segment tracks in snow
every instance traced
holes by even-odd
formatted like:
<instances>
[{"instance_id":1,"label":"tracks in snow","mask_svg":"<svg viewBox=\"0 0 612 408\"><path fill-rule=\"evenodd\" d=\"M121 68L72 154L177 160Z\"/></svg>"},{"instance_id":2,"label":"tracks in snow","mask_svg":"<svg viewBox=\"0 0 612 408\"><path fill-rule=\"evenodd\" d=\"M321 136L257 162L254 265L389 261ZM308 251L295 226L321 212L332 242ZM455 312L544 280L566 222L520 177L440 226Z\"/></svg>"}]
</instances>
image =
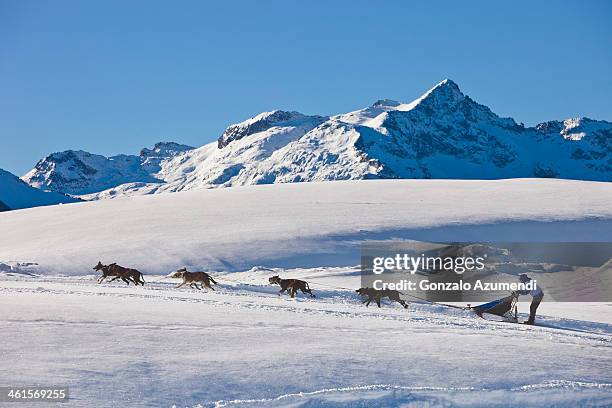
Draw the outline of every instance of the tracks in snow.
<instances>
[{"instance_id":1,"label":"tracks in snow","mask_svg":"<svg viewBox=\"0 0 612 408\"><path fill-rule=\"evenodd\" d=\"M294 406L312 401L315 406L328 400L332 406L362 406L358 403L368 401L368 406L383 406L390 403L412 403L439 402L440 394L460 394L464 398L479 398L487 394L511 394L517 399L516 393L539 393L544 397L549 393L554 393L558 396L565 391L576 391L587 392L591 390L612 390L612 384L606 383L583 382L560 380L552 380L543 383L529 384L508 389L464 387L433 387L405 386L386 384L376 384L351 387L331 388L306 392L292 393L280 395L273 398L222 400L211 402L207 405L216 408L251 406Z\"/></svg>"}]
</instances>

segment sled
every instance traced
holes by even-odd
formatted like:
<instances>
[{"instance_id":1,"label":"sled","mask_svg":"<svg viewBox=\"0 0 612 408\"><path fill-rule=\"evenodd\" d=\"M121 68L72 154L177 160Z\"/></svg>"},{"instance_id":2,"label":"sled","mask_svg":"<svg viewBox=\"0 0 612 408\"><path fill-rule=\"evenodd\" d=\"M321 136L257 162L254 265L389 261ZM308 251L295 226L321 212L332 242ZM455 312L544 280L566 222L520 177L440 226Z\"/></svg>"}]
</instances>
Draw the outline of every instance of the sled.
<instances>
[{"instance_id":1,"label":"sled","mask_svg":"<svg viewBox=\"0 0 612 408\"><path fill-rule=\"evenodd\" d=\"M516 304L518 297L514 292L507 297L482 304L481 305L473 306L468 305L468 307L480 317L486 320L514 323L518 323L518 313Z\"/></svg>"}]
</instances>

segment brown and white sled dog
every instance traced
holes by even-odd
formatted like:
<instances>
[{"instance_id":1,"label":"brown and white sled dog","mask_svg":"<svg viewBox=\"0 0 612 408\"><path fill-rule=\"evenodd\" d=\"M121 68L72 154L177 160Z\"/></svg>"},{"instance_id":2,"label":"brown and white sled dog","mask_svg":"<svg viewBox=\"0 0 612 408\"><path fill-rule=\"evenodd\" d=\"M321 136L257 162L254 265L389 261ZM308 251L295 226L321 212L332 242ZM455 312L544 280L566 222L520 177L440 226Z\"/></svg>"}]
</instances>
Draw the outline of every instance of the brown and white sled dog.
<instances>
[{"instance_id":1,"label":"brown and white sled dog","mask_svg":"<svg viewBox=\"0 0 612 408\"><path fill-rule=\"evenodd\" d=\"M199 283L204 286L214 291L214 289L211 285L211 283L218 284L208 273L204 272L188 272L186 268L182 268L171 274L169 277L174 278L182 278L184 281L175 288L179 288L188 283L190 287L194 287L200 291L202 289L197 284Z\"/></svg>"},{"instance_id":2,"label":"brown and white sled dog","mask_svg":"<svg viewBox=\"0 0 612 408\"><path fill-rule=\"evenodd\" d=\"M282 279L277 275L269 278L269 284L278 284L281 288L279 292L279 295L284 292L287 291L293 299L298 290L305 294L308 293L311 297L315 297L306 281L295 279Z\"/></svg>"},{"instance_id":3,"label":"brown and white sled dog","mask_svg":"<svg viewBox=\"0 0 612 408\"><path fill-rule=\"evenodd\" d=\"M377 290L373 288L365 287L366 288L361 288L355 291L361 296L366 298L361 302L366 304L366 308L370 303L373 299L380 308L381 306L381 298L386 297L393 301L400 303L404 308L408 308L408 304L400 298L400 293L395 290Z\"/></svg>"},{"instance_id":4,"label":"brown and white sled dog","mask_svg":"<svg viewBox=\"0 0 612 408\"><path fill-rule=\"evenodd\" d=\"M130 281L137 285L139 284L144 286L145 281L141 272L135 269L123 267L114 263L108 265L104 265L99 261L97 265L93 267L94 270L102 272L102 276L98 279L98 283L100 283L108 277L114 277L109 281L112 282L118 279L122 279L128 286Z\"/></svg>"}]
</instances>

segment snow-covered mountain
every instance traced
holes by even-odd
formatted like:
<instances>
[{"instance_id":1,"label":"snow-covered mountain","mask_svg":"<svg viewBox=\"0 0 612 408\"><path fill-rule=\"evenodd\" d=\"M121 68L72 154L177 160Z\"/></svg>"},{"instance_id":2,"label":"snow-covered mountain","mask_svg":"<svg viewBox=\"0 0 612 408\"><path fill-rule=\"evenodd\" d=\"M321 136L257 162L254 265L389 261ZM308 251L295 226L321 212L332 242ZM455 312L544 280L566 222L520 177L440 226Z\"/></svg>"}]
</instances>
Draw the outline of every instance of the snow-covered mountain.
<instances>
[{"instance_id":1,"label":"snow-covered mountain","mask_svg":"<svg viewBox=\"0 0 612 408\"><path fill-rule=\"evenodd\" d=\"M56 192L48 192L32 187L21 180L16 176L0 168L0 211L5 211L33 207L75 202L81 200Z\"/></svg>"},{"instance_id":2,"label":"snow-covered mountain","mask_svg":"<svg viewBox=\"0 0 612 408\"><path fill-rule=\"evenodd\" d=\"M122 184L132 182L161 182L153 174L159 171L161 161L192 149L192 147L171 142L159 142L151 149L143 148L139 156L133 155L119 155L108 157L87 152L70 150L51 154L39 161L32 170L21 178L33 187L76 195L84 194L101 191Z\"/></svg>"},{"instance_id":3,"label":"snow-covered mountain","mask_svg":"<svg viewBox=\"0 0 612 408\"><path fill-rule=\"evenodd\" d=\"M33 185L76 194L94 193L83 197L93 199L138 194L146 194L225 186L315 181L384 178L426 178L489 179L535 177L612 181L612 123L581 118L545 122L533 127L526 127L510 118L501 118L485 106L464 95L452 80L444 80L410 104L383 99L361 110L328 117L304 115L298 112L280 111L265 112L243 122L231 126L214 142L196 149L170 154L160 154L151 167L135 156L120 156L104 158L104 162L116 162L110 173L102 171L89 175L72 159L69 172L51 156L41 161L24 179ZM80 154L84 152L64 152L59 155ZM85 168L98 168L88 164Z\"/></svg>"}]
</instances>

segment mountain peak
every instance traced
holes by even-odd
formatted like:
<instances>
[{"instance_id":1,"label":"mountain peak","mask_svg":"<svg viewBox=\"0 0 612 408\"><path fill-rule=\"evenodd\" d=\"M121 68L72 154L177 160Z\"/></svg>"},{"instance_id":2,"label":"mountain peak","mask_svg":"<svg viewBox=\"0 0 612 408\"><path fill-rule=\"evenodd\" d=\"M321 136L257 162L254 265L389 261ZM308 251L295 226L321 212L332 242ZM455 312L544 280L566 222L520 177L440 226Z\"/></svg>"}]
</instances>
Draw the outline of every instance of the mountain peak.
<instances>
[{"instance_id":1,"label":"mountain peak","mask_svg":"<svg viewBox=\"0 0 612 408\"><path fill-rule=\"evenodd\" d=\"M432 106L443 106L454 105L468 99L461 91L456 83L450 79L444 79L415 100L407 104L401 104L396 109L400 111L409 111L419 106L427 106L428 108Z\"/></svg>"},{"instance_id":2,"label":"mountain peak","mask_svg":"<svg viewBox=\"0 0 612 408\"><path fill-rule=\"evenodd\" d=\"M444 79L424 94L420 99L424 99L428 97L442 95L446 97L451 97L454 99L465 97L464 96L459 87L455 82L450 79Z\"/></svg>"},{"instance_id":3,"label":"mountain peak","mask_svg":"<svg viewBox=\"0 0 612 408\"><path fill-rule=\"evenodd\" d=\"M458 91L459 89L459 88L457 84L452 80L448 78L446 78L437 84L435 87L452 87L457 89Z\"/></svg>"},{"instance_id":4,"label":"mountain peak","mask_svg":"<svg viewBox=\"0 0 612 408\"><path fill-rule=\"evenodd\" d=\"M222 149L234 140L238 140L255 133L261 132L278 125L289 122L307 119L310 117L295 111L274 110L269 112L264 112L245 121L229 126L218 139L218 148ZM318 118L314 116L312 118Z\"/></svg>"},{"instance_id":5,"label":"mountain peak","mask_svg":"<svg viewBox=\"0 0 612 408\"><path fill-rule=\"evenodd\" d=\"M157 142L153 147L153 149L143 148L140 152L139 156L143 158L152 157L172 157L182 153L189 150L193 150L194 147L174 142Z\"/></svg>"},{"instance_id":6,"label":"mountain peak","mask_svg":"<svg viewBox=\"0 0 612 408\"><path fill-rule=\"evenodd\" d=\"M397 101L390 99L378 99L373 105L372 103L372 107L396 107L400 105L401 103Z\"/></svg>"}]
</instances>

